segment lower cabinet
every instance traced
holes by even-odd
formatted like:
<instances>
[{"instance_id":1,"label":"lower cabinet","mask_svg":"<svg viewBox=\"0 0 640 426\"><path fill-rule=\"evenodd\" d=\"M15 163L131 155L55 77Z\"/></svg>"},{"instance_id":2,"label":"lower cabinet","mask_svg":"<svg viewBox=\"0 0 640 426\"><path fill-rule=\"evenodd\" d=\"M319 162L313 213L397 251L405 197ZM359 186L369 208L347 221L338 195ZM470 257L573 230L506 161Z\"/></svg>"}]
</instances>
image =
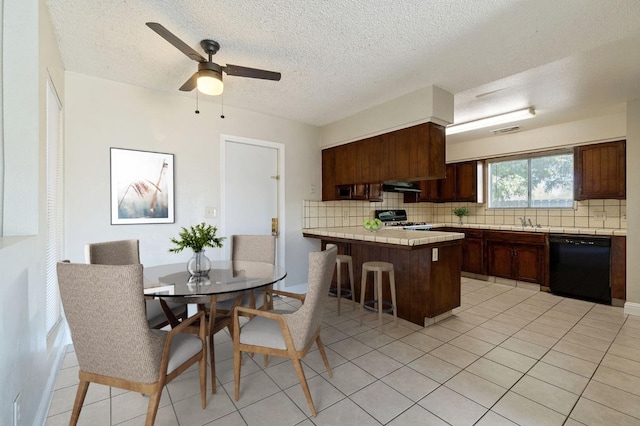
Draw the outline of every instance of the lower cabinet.
<instances>
[{"instance_id":1,"label":"lower cabinet","mask_svg":"<svg viewBox=\"0 0 640 426\"><path fill-rule=\"evenodd\" d=\"M487 275L544 285L546 285L547 278L545 273L547 269L548 246L546 234L542 234L519 232L511 232L507 231L497 232L490 231L486 233L487 269Z\"/></svg>"},{"instance_id":2,"label":"lower cabinet","mask_svg":"<svg viewBox=\"0 0 640 426\"><path fill-rule=\"evenodd\" d=\"M482 275L486 275L485 246L483 231L478 229L447 227L448 228L437 229L446 232L455 232L464 233L465 237L462 244L462 271Z\"/></svg>"}]
</instances>

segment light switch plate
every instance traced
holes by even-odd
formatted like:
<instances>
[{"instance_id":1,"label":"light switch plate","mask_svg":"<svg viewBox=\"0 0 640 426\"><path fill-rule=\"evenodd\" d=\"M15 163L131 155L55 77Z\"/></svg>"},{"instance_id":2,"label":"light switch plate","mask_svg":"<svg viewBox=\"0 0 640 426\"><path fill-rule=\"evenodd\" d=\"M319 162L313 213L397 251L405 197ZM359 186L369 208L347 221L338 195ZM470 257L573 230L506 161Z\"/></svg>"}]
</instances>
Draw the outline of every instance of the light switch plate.
<instances>
[{"instance_id":1,"label":"light switch plate","mask_svg":"<svg viewBox=\"0 0 640 426\"><path fill-rule=\"evenodd\" d=\"M439 249L437 248L432 248L432 261L436 262L437 260L438 262L439 253Z\"/></svg>"},{"instance_id":2,"label":"light switch plate","mask_svg":"<svg viewBox=\"0 0 640 426\"><path fill-rule=\"evenodd\" d=\"M214 207L206 207L205 210L205 218L213 218L217 217L217 209Z\"/></svg>"}]
</instances>

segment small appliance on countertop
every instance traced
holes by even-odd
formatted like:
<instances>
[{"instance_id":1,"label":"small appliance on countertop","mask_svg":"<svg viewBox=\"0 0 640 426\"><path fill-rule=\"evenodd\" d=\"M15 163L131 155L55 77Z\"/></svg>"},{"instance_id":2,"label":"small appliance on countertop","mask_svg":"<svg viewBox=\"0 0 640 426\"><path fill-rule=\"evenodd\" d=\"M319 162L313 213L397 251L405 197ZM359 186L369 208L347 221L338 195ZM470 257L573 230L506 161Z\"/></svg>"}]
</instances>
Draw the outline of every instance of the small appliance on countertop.
<instances>
[{"instance_id":1,"label":"small appliance on countertop","mask_svg":"<svg viewBox=\"0 0 640 426\"><path fill-rule=\"evenodd\" d=\"M412 230L427 231L432 229L432 225L425 222L411 222L407 220L407 212L403 209L396 210L375 210L375 217L381 220L385 227L400 227L405 230Z\"/></svg>"}]
</instances>

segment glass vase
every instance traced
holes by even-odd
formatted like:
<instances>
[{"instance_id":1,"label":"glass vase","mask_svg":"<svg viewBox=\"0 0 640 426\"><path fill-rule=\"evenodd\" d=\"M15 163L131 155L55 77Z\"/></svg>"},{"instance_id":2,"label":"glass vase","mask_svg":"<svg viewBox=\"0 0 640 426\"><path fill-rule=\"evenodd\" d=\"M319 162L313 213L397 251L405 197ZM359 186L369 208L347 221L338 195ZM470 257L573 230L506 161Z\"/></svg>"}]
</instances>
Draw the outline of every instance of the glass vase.
<instances>
[{"instance_id":1,"label":"glass vase","mask_svg":"<svg viewBox=\"0 0 640 426\"><path fill-rule=\"evenodd\" d=\"M458 216L458 225L463 225L463 216Z\"/></svg>"},{"instance_id":2,"label":"glass vase","mask_svg":"<svg viewBox=\"0 0 640 426\"><path fill-rule=\"evenodd\" d=\"M211 263L205 254L204 250L194 252L193 257L188 261L187 268L192 277L200 277L207 276L211 268Z\"/></svg>"}]
</instances>

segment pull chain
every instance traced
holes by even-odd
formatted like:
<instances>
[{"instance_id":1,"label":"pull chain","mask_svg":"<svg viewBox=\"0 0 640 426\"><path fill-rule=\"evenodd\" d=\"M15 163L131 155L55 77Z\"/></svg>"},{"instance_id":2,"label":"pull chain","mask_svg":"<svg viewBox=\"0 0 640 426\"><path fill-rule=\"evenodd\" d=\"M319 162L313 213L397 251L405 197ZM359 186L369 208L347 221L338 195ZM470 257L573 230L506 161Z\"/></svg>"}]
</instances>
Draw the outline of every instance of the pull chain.
<instances>
[{"instance_id":1,"label":"pull chain","mask_svg":"<svg viewBox=\"0 0 640 426\"><path fill-rule=\"evenodd\" d=\"M199 108L199 91L196 87L196 107L195 114L199 114L200 113Z\"/></svg>"},{"instance_id":2,"label":"pull chain","mask_svg":"<svg viewBox=\"0 0 640 426\"><path fill-rule=\"evenodd\" d=\"M221 113L220 118L223 119L225 118L224 113L224 94L222 94L221 97Z\"/></svg>"}]
</instances>

